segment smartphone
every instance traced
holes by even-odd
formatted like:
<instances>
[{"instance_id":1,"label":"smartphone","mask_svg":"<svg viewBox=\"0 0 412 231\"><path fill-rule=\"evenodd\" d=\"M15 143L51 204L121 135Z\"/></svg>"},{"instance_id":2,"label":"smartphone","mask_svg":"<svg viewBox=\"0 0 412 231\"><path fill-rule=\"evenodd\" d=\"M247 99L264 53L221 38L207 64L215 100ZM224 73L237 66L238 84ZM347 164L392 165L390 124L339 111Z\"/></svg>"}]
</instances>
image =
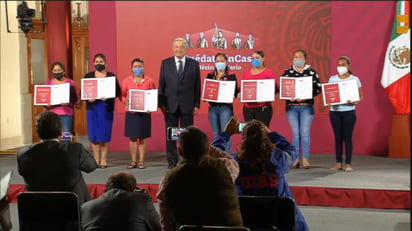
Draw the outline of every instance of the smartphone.
<instances>
[{"instance_id":1,"label":"smartphone","mask_svg":"<svg viewBox=\"0 0 412 231\"><path fill-rule=\"evenodd\" d=\"M73 136L71 132L62 132L61 137L61 142L68 142L66 143L72 142L72 140Z\"/></svg>"},{"instance_id":2,"label":"smartphone","mask_svg":"<svg viewBox=\"0 0 412 231\"><path fill-rule=\"evenodd\" d=\"M175 127L168 127L167 130L167 140L178 140L178 137L179 139L181 132L186 128Z\"/></svg>"},{"instance_id":3,"label":"smartphone","mask_svg":"<svg viewBox=\"0 0 412 231\"><path fill-rule=\"evenodd\" d=\"M238 128L239 132L242 132L244 127L247 123L245 122L243 123L239 123L239 127Z\"/></svg>"}]
</instances>

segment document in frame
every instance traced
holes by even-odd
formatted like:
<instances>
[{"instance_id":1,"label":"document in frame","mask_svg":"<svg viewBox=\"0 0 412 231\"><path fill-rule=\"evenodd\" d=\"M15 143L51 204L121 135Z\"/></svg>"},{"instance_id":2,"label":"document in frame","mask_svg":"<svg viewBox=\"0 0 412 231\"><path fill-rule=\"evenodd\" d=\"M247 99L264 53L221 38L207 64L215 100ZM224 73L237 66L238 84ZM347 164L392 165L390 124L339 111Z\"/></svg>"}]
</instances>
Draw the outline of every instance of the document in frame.
<instances>
[{"instance_id":1,"label":"document in frame","mask_svg":"<svg viewBox=\"0 0 412 231\"><path fill-rule=\"evenodd\" d=\"M140 112L152 112L157 111L158 105L158 90L156 89L146 90L130 89L129 92L129 104L128 109L129 111Z\"/></svg>"},{"instance_id":2,"label":"document in frame","mask_svg":"<svg viewBox=\"0 0 412 231\"><path fill-rule=\"evenodd\" d=\"M34 105L58 105L64 103L69 103L70 101L70 83L63 83L65 84L45 85L35 85L34 96Z\"/></svg>"},{"instance_id":3,"label":"document in frame","mask_svg":"<svg viewBox=\"0 0 412 231\"><path fill-rule=\"evenodd\" d=\"M241 102L270 102L275 100L275 80L273 79L262 79L260 80L241 80Z\"/></svg>"},{"instance_id":4,"label":"document in frame","mask_svg":"<svg viewBox=\"0 0 412 231\"><path fill-rule=\"evenodd\" d=\"M82 79L81 80L81 99L84 100L90 99L94 99L98 98L98 92L97 85L98 83L96 78L84 78Z\"/></svg>"},{"instance_id":5,"label":"document in frame","mask_svg":"<svg viewBox=\"0 0 412 231\"><path fill-rule=\"evenodd\" d=\"M52 90L51 93L52 98L51 99L51 105L56 105L70 102L70 83L65 83L63 84L59 84L51 85Z\"/></svg>"},{"instance_id":6,"label":"document in frame","mask_svg":"<svg viewBox=\"0 0 412 231\"><path fill-rule=\"evenodd\" d=\"M236 85L236 81L221 81L217 80L205 79L204 81L203 88L202 99L206 101L222 103L233 103L235 89Z\"/></svg>"},{"instance_id":7,"label":"document in frame","mask_svg":"<svg viewBox=\"0 0 412 231\"><path fill-rule=\"evenodd\" d=\"M328 83L322 84L322 92L324 104L325 106L329 104L329 105L333 105L346 104L348 100L355 102L355 101L359 101L359 92L356 79L351 79L353 80L349 80L335 83Z\"/></svg>"},{"instance_id":8,"label":"document in frame","mask_svg":"<svg viewBox=\"0 0 412 231\"><path fill-rule=\"evenodd\" d=\"M280 99L309 99L313 98L312 88L313 90L312 77L310 76L306 77L300 77L296 78L290 77L280 77Z\"/></svg>"},{"instance_id":9,"label":"document in frame","mask_svg":"<svg viewBox=\"0 0 412 231\"><path fill-rule=\"evenodd\" d=\"M51 102L51 85L35 85L34 88L34 105L49 105Z\"/></svg>"},{"instance_id":10,"label":"document in frame","mask_svg":"<svg viewBox=\"0 0 412 231\"><path fill-rule=\"evenodd\" d=\"M109 76L111 77L93 78L83 78L81 81L81 98L82 100L107 98L115 98L116 96L116 77L114 76Z\"/></svg>"}]
</instances>

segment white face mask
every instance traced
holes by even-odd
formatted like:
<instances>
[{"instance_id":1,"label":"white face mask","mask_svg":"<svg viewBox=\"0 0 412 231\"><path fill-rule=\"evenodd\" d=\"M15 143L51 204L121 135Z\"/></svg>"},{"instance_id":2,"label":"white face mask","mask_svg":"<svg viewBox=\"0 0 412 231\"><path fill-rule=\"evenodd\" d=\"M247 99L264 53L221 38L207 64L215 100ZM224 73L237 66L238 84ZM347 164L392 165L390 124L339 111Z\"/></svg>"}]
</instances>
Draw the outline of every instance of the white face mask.
<instances>
[{"instance_id":1,"label":"white face mask","mask_svg":"<svg viewBox=\"0 0 412 231\"><path fill-rule=\"evenodd\" d=\"M339 66L338 65L337 70L340 75L344 75L345 74L348 72L348 68L344 66Z\"/></svg>"}]
</instances>

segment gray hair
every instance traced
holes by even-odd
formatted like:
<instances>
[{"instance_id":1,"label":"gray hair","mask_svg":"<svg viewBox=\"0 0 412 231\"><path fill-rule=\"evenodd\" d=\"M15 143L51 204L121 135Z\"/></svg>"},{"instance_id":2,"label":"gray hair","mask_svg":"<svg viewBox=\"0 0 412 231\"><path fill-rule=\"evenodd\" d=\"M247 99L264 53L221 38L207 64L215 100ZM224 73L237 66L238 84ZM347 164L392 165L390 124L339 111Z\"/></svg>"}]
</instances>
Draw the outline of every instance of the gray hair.
<instances>
[{"instance_id":1,"label":"gray hair","mask_svg":"<svg viewBox=\"0 0 412 231\"><path fill-rule=\"evenodd\" d=\"M173 47L175 43L179 41L183 42L186 48L188 48L188 44L186 40L183 38L180 37L176 38L173 42Z\"/></svg>"}]
</instances>

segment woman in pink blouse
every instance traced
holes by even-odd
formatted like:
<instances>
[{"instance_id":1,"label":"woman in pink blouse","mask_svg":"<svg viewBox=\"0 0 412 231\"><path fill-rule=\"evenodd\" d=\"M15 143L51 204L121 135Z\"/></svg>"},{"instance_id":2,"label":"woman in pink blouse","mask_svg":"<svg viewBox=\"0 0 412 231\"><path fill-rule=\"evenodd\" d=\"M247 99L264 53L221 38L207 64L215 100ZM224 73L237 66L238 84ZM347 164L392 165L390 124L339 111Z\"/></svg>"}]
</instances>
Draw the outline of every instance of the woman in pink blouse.
<instances>
[{"instance_id":1,"label":"woman in pink blouse","mask_svg":"<svg viewBox=\"0 0 412 231\"><path fill-rule=\"evenodd\" d=\"M156 89L156 86L152 78L144 74L144 60L137 58L132 60L131 66L133 74L125 78L122 83L121 88L121 99L125 106L126 115L125 118L125 136L129 138L129 145L131 157L131 163L126 167L130 169L133 168L137 168L141 169L145 168L144 163L145 154L146 150L146 138L151 137L151 114L144 112L132 112L128 110L129 106L129 90L134 89L145 90ZM137 150L139 150L139 160L138 164L136 158L137 154ZM137 140L139 140L139 144L137 144Z\"/></svg>"},{"instance_id":2,"label":"woman in pink blouse","mask_svg":"<svg viewBox=\"0 0 412 231\"><path fill-rule=\"evenodd\" d=\"M78 100L77 90L75 84L75 82L71 79L66 77L65 68L62 62L54 62L51 66L51 70L54 77L53 79L50 79L44 84L49 85L69 83L70 85L70 102L58 105L50 105L46 106L46 109L54 112L60 116L62 121L62 132L74 134L72 127L73 123L74 105Z\"/></svg>"},{"instance_id":3,"label":"woman in pink blouse","mask_svg":"<svg viewBox=\"0 0 412 231\"><path fill-rule=\"evenodd\" d=\"M264 123L268 127L269 127L273 112L272 107L272 102L244 102L243 105L243 115L246 122L250 121L254 119L258 120ZM249 70L245 71L241 77L241 80L252 80L271 79L275 79L275 75L271 69L265 67L265 57L264 52L260 50L257 50L252 53L252 62L251 60L252 68ZM275 85L275 92L279 91L278 90L277 84L275 80L276 87Z\"/></svg>"}]
</instances>

